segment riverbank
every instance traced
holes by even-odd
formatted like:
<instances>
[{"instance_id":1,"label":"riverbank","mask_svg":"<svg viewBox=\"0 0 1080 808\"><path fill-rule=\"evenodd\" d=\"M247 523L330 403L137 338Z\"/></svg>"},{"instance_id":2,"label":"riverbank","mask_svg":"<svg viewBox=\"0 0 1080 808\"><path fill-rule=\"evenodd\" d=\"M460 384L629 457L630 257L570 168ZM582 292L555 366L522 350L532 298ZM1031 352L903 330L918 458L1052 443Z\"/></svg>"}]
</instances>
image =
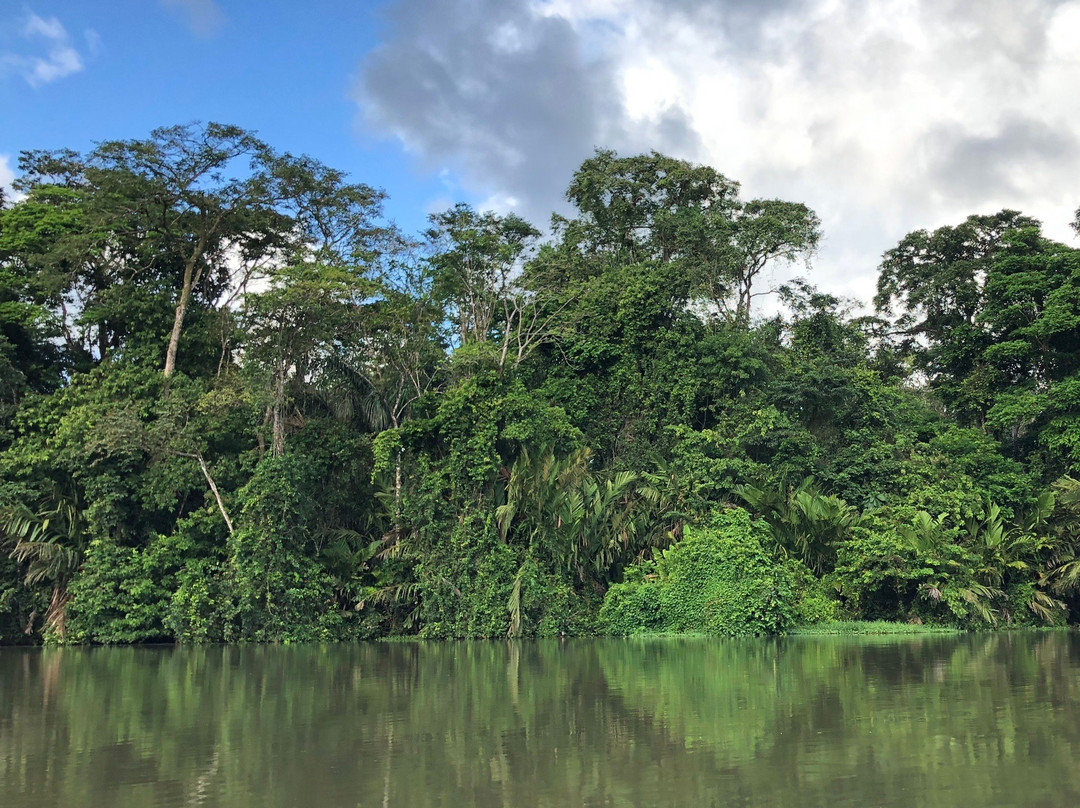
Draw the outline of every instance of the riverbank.
<instances>
[{"instance_id":1,"label":"riverbank","mask_svg":"<svg viewBox=\"0 0 1080 808\"><path fill-rule=\"evenodd\" d=\"M953 627L884 621L837 621L801 627L787 633L792 636L877 635L918 635L933 634L946 635L962 633L962 630Z\"/></svg>"}]
</instances>

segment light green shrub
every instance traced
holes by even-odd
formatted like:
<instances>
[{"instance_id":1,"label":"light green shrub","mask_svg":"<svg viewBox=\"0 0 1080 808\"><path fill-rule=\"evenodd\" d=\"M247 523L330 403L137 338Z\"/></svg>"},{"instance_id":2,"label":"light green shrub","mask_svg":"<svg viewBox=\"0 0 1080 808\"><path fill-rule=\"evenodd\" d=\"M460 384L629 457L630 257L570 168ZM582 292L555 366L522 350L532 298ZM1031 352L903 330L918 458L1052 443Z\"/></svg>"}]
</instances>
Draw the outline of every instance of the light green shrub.
<instances>
[{"instance_id":1,"label":"light green shrub","mask_svg":"<svg viewBox=\"0 0 1080 808\"><path fill-rule=\"evenodd\" d=\"M613 634L630 634L656 632L699 633L730 636L781 634L796 623L798 615L794 574L789 565L778 565L764 548L768 539L767 528L740 509L730 509L715 515L708 525L687 529L682 540L660 554L654 561L629 569L625 581L610 588L599 613L600 630Z\"/></svg>"}]
</instances>

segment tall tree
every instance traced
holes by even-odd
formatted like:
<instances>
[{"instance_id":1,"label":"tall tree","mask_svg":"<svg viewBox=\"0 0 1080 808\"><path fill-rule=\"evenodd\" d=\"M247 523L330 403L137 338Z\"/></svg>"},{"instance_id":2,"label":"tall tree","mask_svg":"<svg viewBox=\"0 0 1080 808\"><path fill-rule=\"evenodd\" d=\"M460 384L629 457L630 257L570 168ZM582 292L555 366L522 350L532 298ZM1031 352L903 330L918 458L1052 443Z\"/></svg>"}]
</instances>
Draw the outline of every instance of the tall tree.
<instances>
[{"instance_id":1,"label":"tall tree","mask_svg":"<svg viewBox=\"0 0 1080 808\"><path fill-rule=\"evenodd\" d=\"M1038 444L1049 450L1050 466L1060 472L1068 470L1061 465L1080 460L1080 405L1075 392L1080 381L1077 352L1080 347L1080 251L1043 237L1039 223L1012 210L989 216L971 216L961 225L911 233L884 256L875 302L882 313L894 316L894 328L933 388L940 392L945 408L964 422L996 433L1017 453L1028 453Z\"/></svg>"},{"instance_id":2,"label":"tall tree","mask_svg":"<svg viewBox=\"0 0 1080 808\"><path fill-rule=\"evenodd\" d=\"M174 374L183 327L195 292L203 291L209 304L219 295L243 287L255 269L271 262L289 224L276 210L267 183L268 148L251 133L234 126L211 123L204 126L186 125L154 130L148 139L104 142L88 156L86 174L97 191L98 214L115 221L124 217L154 252L141 258L149 263L175 261L178 266L174 314L166 349L163 372L166 379Z\"/></svg>"},{"instance_id":3,"label":"tall tree","mask_svg":"<svg viewBox=\"0 0 1080 808\"><path fill-rule=\"evenodd\" d=\"M791 262L811 256L820 239L820 220L805 204L766 199L743 201L738 198L739 185L713 169L655 153L621 158L611 151L599 151L577 169L566 195L580 212L576 221L555 217L565 242L576 245L585 254L631 264L649 261L678 263L694 283L695 292L727 320L742 326L749 322L753 299L779 290L754 291L754 283L769 264L776 261Z\"/></svg>"},{"instance_id":4,"label":"tall tree","mask_svg":"<svg viewBox=\"0 0 1080 808\"><path fill-rule=\"evenodd\" d=\"M466 204L459 204L449 210L431 216L432 227L427 234L437 249L432 260L434 272L434 291L445 303L456 328L458 344L489 342L496 338L496 329L507 324L499 321L506 299L514 294L514 279L533 248L540 234L532 225L515 215L501 216L492 212L478 213Z\"/></svg>"},{"instance_id":5,"label":"tall tree","mask_svg":"<svg viewBox=\"0 0 1080 808\"><path fill-rule=\"evenodd\" d=\"M665 261L684 253L688 242L696 239L706 210L722 218L736 210L738 185L710 167L696 165L654 152L630 157L620 157L612 150L598 150L594 156L584 161L572 178L566 196L579 212L579 218L571 221L555 217L569 239L583 245L588 253L609 256L630 263L652 260Z\"/></svg>"}]
</instances>

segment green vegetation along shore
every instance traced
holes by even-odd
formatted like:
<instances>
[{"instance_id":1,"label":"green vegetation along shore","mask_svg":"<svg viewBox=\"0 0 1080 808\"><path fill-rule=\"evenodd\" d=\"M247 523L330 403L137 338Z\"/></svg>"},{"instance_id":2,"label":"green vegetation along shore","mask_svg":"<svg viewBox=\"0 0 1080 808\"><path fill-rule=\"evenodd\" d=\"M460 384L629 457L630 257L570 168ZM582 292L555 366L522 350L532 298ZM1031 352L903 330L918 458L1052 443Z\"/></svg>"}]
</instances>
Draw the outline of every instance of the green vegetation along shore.
<instances>
[{"instance_id":1,"label":"green vegetation along shore","mask_svg":"<svg viewBox=\"0 0 1080 808\"><path fill-rule=\"evenodd\" d=\"M310 158L281 153L243 129L214 124L167 127L143 139L102 143L90 153L26 151L14 189L0 208L0 643L97 643L350 640L398 636L485 637L692 632L731 635L834 630L838 620L959 629L1078 623L1080 611L1080 250L1045 238L1038 221L1008 210L909 235L883 253L873 314L801 279L768 289L771 266L809 264L822 234L815 212L797 201L741 198L738 184L714 170L654 153L627 157L599 150L568 179L569 215L554 215L548 235L520 218L457 206L431 217L427 233L405 234L381 216L382 193Z\"/></svg>"}]
</instances>

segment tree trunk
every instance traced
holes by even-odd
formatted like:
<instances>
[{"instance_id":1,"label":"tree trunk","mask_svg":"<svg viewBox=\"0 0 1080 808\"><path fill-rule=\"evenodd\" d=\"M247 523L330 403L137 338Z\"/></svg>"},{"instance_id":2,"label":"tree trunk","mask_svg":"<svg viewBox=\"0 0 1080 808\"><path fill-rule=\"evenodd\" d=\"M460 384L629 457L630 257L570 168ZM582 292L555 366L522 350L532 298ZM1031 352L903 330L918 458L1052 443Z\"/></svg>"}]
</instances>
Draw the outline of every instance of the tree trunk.
<instances>
[{"instance_id":1,"label":"tree trunk","mask_svg":"<svg viewBox=\"0 0 1080 808\"><path fill-rule=\"evenodd\" d=\"M209 232L202 232L191 254L185 261L184 272L180 299L176 308L173 326L168 345L164 372L164 376L167 381L175 371L177 349L186 313L194 286L200 281L202 274L202 269L196 269L206 250L209 240ZM221 214L219 214L211 229L216 229L221 220Z\"/></svg>"},{"instance_id":2,"label":"tree trunk","mask_svg":"<svg viewBox=\"0 0 1080 808\"><path fill-rule=\"evenodd\" d=\"M44 625L45 630L52 629L56 637L63 640L66 630L66 607L71 597L60 583L54 585Z\"/></svg>"},{"instance_id":3,"label":"tree trunk","mask_svg":"<svg viewBox=\"0 0 1080 808\"><path fill-rule=\"evenodd\" d=\"M395 481L394 485L395 493L394 528L400 540L402 515L402 507L401 503L402 499L403 480L402 469L402 450L398 448L395 464Z\"/></svg>"},{"instance_id":4,"label":"tree trunk","mask_svg":"<svg viewBox=\"0 0 1080 808\"><path fill-rule=\"evenodd\" d=\"M403 465L403 449L399 446L396 453L395 462L394 495L393 529L395 543L401 540L403 531L402 526ZM391 411L391 427L396 430L399 426L399 418Z\"/></svg>"},{"instance_id":5,"label":"tree trunk","mask_svg":"<svg viewBox=\"0 0 1080 808\"><path fill-rule=\"evenodd\" d=\"M164 376L167 380L174 374L178 345L192 290L195 258L186 262L180 299L175 311L174 321L168 345L164 371Z\"/></svg>"},{"instance_id":6,"label":"tree trunk","mask_svg":"<svg viewBox=\"0 0 1080 808\"><path fill-rule=\"evenodd\" d=\"M261 426L257 432L256 437L260 461L264 457L266 452L265 433L265 428L271 421L273 406L268 406L265 411L263 420Z\"/></svg>"},{"instance_id":7,"label":"tree trunk","mask_svg":"<svg viewBox=\"0 0 1080 808\"><path fill-rule=\"evenodd\" d=\"M748 326L750 321L751 293L751 282L749 279L744 282L740 282L738 286L738 296L736 312L736 324L743 327Z\"/></svg>"},{"instance_id":8,"label":"tree trunk","mask_svg":"<svg viewBox=\"0 0 1080 808\"><path fill-rule=\"evenodd\" d=\"M274 399L272 410L272 454L276 457L282 456L284 452L285 429L284 424L284 370L280 370L275 383Z\"/></svg>"}]
</instances>

